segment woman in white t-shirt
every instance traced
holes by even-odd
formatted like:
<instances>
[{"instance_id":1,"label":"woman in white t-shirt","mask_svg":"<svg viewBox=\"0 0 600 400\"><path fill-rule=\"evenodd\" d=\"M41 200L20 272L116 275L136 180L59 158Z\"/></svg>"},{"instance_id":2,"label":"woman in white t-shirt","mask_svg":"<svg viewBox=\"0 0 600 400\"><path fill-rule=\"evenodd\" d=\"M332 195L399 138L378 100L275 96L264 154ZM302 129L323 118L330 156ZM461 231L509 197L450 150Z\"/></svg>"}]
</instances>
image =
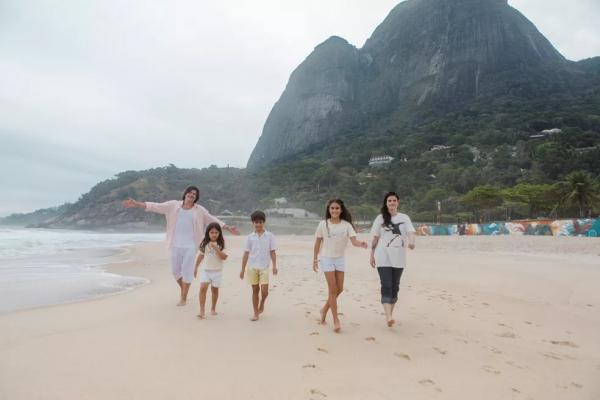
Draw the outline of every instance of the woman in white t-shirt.
<instances>
[{"instance_id":1,"label":"woman in white t-shirt","mask_svg":"<svg viewBox=\"0 0 600 400\"><path fill-rule=\"evenodd\" d=\"M399 284L402 273L406 265L406 248L415 249L415 230L410 219L407 215L398 212L399 197L395 192L390 192L385 195L381 212L374 221L371 232L373 236L370 264L373 268L377 267L381 284L381 300L386 317L388 326L392 327L395 323L393 316L394 307L398 298Z\"/></svg>"},{"instance_id":2,"label":"woman in white t-shirt","mask_svg":"<svg viewBox=\"0 0 600 400\"><path fill-rule=\"evenodd\" d=\"M328 299L320 311L321 323L325 323L327 312L331 310L334 323L334 332L339 332L341 328L337 310L337 298L343 290L345 266L344 254L348 241L357 247L368 248L367 243L357 239L351 215L341 199L332 199L327 203L325 219L319 223L316 232L316 238L314 246L313 269L317 273L320 264L321 269L324 273L328 286Z\"/></svg>"}]
</instances>

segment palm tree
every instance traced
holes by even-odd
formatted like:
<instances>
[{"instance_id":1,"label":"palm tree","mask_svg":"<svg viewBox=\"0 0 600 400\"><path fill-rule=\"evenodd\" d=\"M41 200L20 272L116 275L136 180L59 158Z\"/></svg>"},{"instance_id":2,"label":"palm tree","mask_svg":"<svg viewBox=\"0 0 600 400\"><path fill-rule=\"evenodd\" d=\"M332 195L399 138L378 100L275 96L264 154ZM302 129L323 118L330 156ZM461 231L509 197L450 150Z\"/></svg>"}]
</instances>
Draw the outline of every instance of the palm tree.
<instances>
[{"instance_id":1,"label":"palm tree","mask_svg":"<svg viewBox=\"0 0 600 400\"><path fill-rule=\"evenodd\" d=\"M563 198L565 203L571 205L577 205L579 209L580 218L585 217L585 210L589 209L600 201L600 190L597 184L589 173L585 171L574 171L565 177L561 184L564 193Z\"/></svg>"}]
</instances>

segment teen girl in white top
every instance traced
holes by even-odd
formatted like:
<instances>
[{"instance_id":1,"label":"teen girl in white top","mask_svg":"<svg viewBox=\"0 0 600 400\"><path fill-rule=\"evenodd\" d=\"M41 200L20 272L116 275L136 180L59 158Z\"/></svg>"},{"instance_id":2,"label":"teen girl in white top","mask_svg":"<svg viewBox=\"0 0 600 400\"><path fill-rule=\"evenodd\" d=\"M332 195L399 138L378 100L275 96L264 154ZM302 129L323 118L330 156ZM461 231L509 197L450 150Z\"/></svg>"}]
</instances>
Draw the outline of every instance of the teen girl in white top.
<instances>
[{"instance_id":1,"label":"teen girl in white top","mask_svg":"<svg viewBox=\"0 0 600 400\"><path fill-rule=\"evenodd\" d=\"M319 265L324 273L328 286L328 299L320 311L321 317L321 323L325 323L327 312L331 310L334 323L334 331L339 332L341 328L337 310L337 298L343 290L345 266L344 254L348 241L357 247L367 248L367 243L356 238L356 233L352 223L352 218L350 213L346 208L342 200L334 198L327 203L325 220L320 222L317 228L314 249L313 270L317 273Z\"/></svg>"}]
</instances>

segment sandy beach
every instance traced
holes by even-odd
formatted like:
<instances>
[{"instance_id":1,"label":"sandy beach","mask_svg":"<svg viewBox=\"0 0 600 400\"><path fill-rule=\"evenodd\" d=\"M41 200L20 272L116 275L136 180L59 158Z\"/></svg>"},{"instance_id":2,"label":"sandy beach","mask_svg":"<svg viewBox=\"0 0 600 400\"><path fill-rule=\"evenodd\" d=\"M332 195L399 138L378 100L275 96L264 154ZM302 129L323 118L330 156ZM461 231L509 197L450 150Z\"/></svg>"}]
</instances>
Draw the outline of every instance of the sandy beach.
<instances>
[{"instance_id":1,"label":"sandy beach","mask_svg":"<svg viewBox=\"0 0 600 400\"><path fill-rule=\"evenodd\" d=\"M346 289L339 300L343 332L334 334L331 322L324 326L317 324L318 312L325 298L326 285L322 275L310 271L313 239L309 236L279 236L279 277L273 277L266 311L259 322L251 322L250 288L238 278L243 238L226 238L229 253L217 316L197 320L197 281L192 287L193 297L185 307L175 307L178 293L168 266L166 250L161 242L131 246L131 262L112 265L110 272L149 279L151 283L130 292L77 303L0 314L0 399L55 399L301 399L563 399L592 400L600 398L600 240L593 238L547 237L418 237L416 250L409 254L409 266L402 278L397 314L398 325L388 329L380 310L378 274L368 266L368 251L354 248L347 251Z\"/></svg>"}]
</instances>

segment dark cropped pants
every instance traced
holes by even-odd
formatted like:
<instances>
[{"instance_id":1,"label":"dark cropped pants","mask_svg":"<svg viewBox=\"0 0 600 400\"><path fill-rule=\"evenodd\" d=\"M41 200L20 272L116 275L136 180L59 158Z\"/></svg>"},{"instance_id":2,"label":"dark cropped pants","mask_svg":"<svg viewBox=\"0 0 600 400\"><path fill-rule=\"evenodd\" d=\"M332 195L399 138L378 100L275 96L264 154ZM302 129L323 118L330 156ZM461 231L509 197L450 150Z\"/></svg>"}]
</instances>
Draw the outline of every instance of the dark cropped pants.
<instances>
[{"instance_id":1,"label":"dark cropped pants","mask_svg":"<svg viewBox=\"0 0 600 400\"><path fill-rule=\"evenodd\" d=\"M400 279L403 272L404 268L382 267L377 267L378 272L380 277L381 287L381 304L394 304L397 302L398 296Z\"/></svg>"}]
</instances>

